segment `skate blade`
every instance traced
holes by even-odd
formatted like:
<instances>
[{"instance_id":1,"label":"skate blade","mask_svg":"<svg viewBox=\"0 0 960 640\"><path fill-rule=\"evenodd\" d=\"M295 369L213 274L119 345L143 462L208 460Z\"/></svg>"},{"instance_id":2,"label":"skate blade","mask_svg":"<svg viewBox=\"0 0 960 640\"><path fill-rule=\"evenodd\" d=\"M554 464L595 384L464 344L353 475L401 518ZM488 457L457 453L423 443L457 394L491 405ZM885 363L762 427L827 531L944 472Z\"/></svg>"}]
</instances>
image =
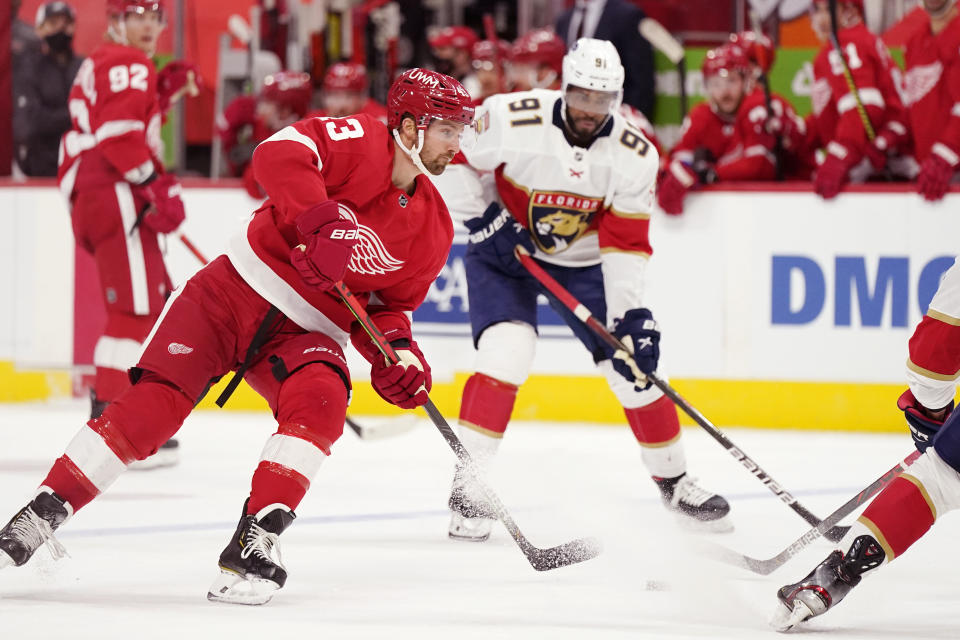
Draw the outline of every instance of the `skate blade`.
<instances>
[{"instance_id":1,"label":"skate blade","mask_svg":"<svg viewBox=\"0 0 960 640\"><path fill-rule=\"evenodd\" d=\"M726 515L721 518L714 520L700 520L682 513L674 512L674 516L679 524L685 529L692 532L701 533L729 533L734 531L734 525L729 515Z\"/></svg>"},{"instance_id":2,"label":"skate blade","mask_svg":"<svg viewBox=\"0 0 960 640\"><path fill-rule=\"evenodd\" d=\"M449 539L471 542L482 542L489 539L492 528L493 521L485 518L465 518L454 512L451 516L451 520L448 532Z\"/></svg>"},{"instance_id":3,"label":"skate blade","mask_svg":"<svg viewBox=\"0 0 960 640\"><path fill-rule=\"evenodd\" d=\"M800 599L793 600L793 608L788 607L785 603L780 602L769 622L770 626L779 632L785 632L789 631L799 624L810 618L814 615L810 608Z\"/></svg>"},{"instance_id":4,"label":"skate blade","mask_svg":"<svg viewBox=\"0 0 960 640\"><path fill-rule=\"evenodd\" d=\"M176 466L179 462L179 451L176 449L169 449L165 450L161 448L153 455L143 460L137 460L128 465L128 470L140 471L144 471L167 467Z\"/></svg>"},{"instance_id":5,"label":"skate blade","mask_svg":"<svg viewBox=\"0 0 960 640\"><path fill-rule=\"evenodd\" d=\"M0 549L0 570L4 569L10 566L14 566L15 562L12 557L5 552Z\"/></svg>"},{"instance_id":6,"label":"skate blade","mask_svg":"<svg viewBox=\"0 0 960 640\"><path fill-rule=\"evenodd\" d=\"M213 602L219 602L231 604L254 605L262 605L268 603L272 598L274 594L280 587L274 581L261 579L251 579L222 569L220 574L208 590L207 599Z\"/></svg>"}]
</instances>

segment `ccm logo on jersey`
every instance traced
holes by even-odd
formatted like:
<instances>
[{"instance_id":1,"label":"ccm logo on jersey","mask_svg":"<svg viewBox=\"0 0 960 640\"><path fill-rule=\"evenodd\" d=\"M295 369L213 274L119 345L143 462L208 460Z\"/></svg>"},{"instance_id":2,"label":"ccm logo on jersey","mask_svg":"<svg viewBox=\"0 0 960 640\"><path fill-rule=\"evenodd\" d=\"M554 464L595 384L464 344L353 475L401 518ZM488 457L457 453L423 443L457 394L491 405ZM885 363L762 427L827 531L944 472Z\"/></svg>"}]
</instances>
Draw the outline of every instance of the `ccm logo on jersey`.
<instances>
[{"instance_id":1,"label":"ccm logo on jersey","mask_svg":"<svg viewBox=\"0 0 960 640\"><path fill-rule=\"evenodd\" d=\"M359 229L335 229L331 234L331 239L335 239L354 240L359 238Z\"/></svg>"}]
</instances>

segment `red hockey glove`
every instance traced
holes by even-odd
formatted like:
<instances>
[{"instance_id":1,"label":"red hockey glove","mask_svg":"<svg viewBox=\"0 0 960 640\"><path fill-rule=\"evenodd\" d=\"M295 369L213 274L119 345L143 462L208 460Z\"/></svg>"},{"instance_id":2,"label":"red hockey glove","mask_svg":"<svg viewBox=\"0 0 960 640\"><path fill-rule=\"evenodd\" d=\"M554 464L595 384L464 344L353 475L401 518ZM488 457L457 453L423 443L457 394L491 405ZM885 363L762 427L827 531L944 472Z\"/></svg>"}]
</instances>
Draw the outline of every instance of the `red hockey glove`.
<instances>
[{"instance_id":1,"label":"red hockey glove","mask_svg":"<svg viewBox=\"0 0 960 640\"><path fill-rule=\"evenodd\" d=\"M371 370L371 382L373 387L384 400L404 409L411 409L421 406L427 402L432 383L431 370L416 342L412 340L402 339L391 342L395 349L400 360L397 364L389 364L384 357L375 358Z\"/></svg>"},{"instance_id":2,"label":"red hockey glove","mask_svg":"<svg viewBox=\"0 0 960 640\"><path fill-rule=\"evenodd\" d=\"M315 290L324 291L329 290L333 284L344 277L354 247L359 240L358 227L350 220L340 218L339 208L336 202L328 200L312 207L296 218L296 227L306 243L291 250L291 262L307 285Z\"/></svg>"},{"instance_id":3,"label":"red hockey glove","mask_svg":"<svg viewBox=\"0 0 960 640\"><path fill-rule=\"evenodd\" d=\"M686 192L696 184L697 177L690 167L674 159L668 166L661 176L658 188L658 204L665 213L672 215L680 215L683 211L683 202Z\"/></svg>"},{"instance_id":4,"label":"red hockey glove","mask_svg":"<svg viewBox=\"0 0 960 640\"><path fill-rule=\"evenodd\" d=\"M843 185L847 182L849 169L852 165L854 160L854 152L848 147L836 141L832 141L827 146L827 154L823 164L817 168L814 178L814 188L817 194L826 199L832 199L839 193Z\"/></svg>"},{"instance_id":5,"label":"red hockey glove","mask_svg":"<svg viewBox=\"0 0 960 640\"><path fill-rule=\"evenodd\" d=\"M902 129L905 134L903 126L898 123L890 123L890 127L885 126L883 130L879 132L875 140L864 147L864 155L867 157L875 171L881 171L887 166L888 156L891 152L895 151L904 139L906 135L901 135L896 129Z\"/></svg>"},{"instance_id":6,"label":"red hockey glove","mask_svg":"<svg viewBox=\"0 0 960 640\"><path fill-rule=\"evenodd\" d=\"M932 444L932 439L952 411L954 406L953 400L946 407L936 410L930 410L917 401L911 390L907 389L899 398L897 404L898 408L903 411L917 449L922 453Z\"/></svg>"},{"instance_id":7,"label":"red hockey glove","mask_svg":"<svg viewBox=\"0 0 960 640\"><path fill-rule=\"evenodd\" d=\"M943 198L960 161L953 151L941 143L937 143L932 146L931 152L922 165L917 179L918 191L927 201L937 201Z\"/></svg>"},{"instance_id":8,"label":"red hockey glove","mask_svg":"<svg viewBox=\"0 0 960 640\"><path fill-rule=\"evenodd\" d=\"M170 233L178 228L185 218L185 209L181 199L182 187L173 174L164 174L139 185L132 186L135 194L147 201L147 208L140 219L143 225L157 233Z\"/></svg>"},{"instance_id":9,"label":"red hockey glove","mask_svg":"<svg viewBox=\"0 0 960 640\"><path fill-rule=\"evenodd\" d=\"M166 113L185 93L193 97L198 95L203 83L198 67L194 64L186 61L174 61L167 64L157 75L157 88L159 104L161 112Z\"/></svg>"}]
</instances>

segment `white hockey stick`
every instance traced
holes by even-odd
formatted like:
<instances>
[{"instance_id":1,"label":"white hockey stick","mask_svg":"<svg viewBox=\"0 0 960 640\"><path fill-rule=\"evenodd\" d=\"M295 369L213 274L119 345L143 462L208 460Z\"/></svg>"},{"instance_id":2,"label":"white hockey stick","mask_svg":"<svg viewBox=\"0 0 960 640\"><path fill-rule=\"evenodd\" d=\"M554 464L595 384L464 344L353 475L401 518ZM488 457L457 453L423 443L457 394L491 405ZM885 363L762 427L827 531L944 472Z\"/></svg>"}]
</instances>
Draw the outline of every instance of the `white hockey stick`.
<instances>
[{"instance_id":1,"label":"white hockey stick","mask_svg":"<svg viewBox=\"0 0 960 640\"><path fill-rule=\"evenodd\" d=\"M681 120L686 117L687 108L686 83L686 68L685 51L683 45L669 33L665 27L657 21L651 18L643 18L638 25L639 33L655 48L660 51L677 67L679 76L679 92L681 104Z\"/></svg>"}]
</instances>

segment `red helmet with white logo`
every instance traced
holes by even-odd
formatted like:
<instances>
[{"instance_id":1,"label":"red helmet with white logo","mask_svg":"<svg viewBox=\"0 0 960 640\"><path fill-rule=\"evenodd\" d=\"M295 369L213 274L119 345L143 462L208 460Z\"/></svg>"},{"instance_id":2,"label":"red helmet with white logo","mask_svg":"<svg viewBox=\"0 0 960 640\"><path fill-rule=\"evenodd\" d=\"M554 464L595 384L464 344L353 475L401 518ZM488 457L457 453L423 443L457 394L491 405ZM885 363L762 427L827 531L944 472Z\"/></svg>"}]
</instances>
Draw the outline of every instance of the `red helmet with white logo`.
<instances>
[{"instance_id":1,"label":"red helmet with white logo","mask_svg":"<svg viewBox=\"0 0 960 640\"><path fill-rule=\"evenodd\" d=\"M559 76L562 72L563 58L566 52L566 47L564 41L549 29L534 29L519 37L513 44L510 58L513 63L525 63L549 66Z\"/></svg>"},{"instance_id":2,"label":"red helmet with white logo","mask_svg":"<svg viewBox=\"0 0 960 640\"><path fill-rule=\"evenodd\" d=\"M108 16L122 16L128 13L143 13L151 11L158 12L161 16L165 16L165 0L107 0L107 12Z\"/></svg>"},{"instance_id":3,"label":"red helmet with white logo","mask_svg":"<svg viewBox=\"0 0 960 640\"><path fill-rule=\"evenodd\" d=\"M330 66L323 78L322 88L326 91L348 91L362 93L366 92L368 85L368 81L366 69L362 64L350 62L339 62Z\"/></svg>"},{"instance_id":4,"label":"red helmet with white logo","mask_svg":"<svg viewBox=\"0 0 960 640\"><path fill-rule=\"evenodd\" d=\"M282 71L267 76L264 80L260 93L260 99L271 101L288 108L294 113L302 117L309 111L312 98L312 88L309 74L301 72Z\"/></svg>"},{"instance_id":5,"label":"red helmet with white logo","mask_svg":"<svg viewBox=\"0 0 960 640\"><path fill-rule=\"evenodd\" d=\"M465 50L469 52L479 39L475 32L470 28L462 26L450 26L442 29L435 33L432 37L428 38L428 42L431 48L451 47Z\"/></svg>"},{"instance_id":6,"label":"red helmet with white logo","mask_svg":"<svg viewBox=\"0 0 960 640\"><path fill-rule=\"evenodd\" d=\"M418 129L424 130L434 118L470 125L473 121L475 111L470 95L458 81L451 77L434 71L420 68L413 68L400 75L390 88L387 96L388 126L392 129L399 128L405 114L413 115Z\"/></svg>"},{"instance_id":7,"label":"red helmet with white logo","mask_svg":"<svg viewBox=\"0 0 960 640\"><path fill-rule=\"evenodd\" d=\"M751 73L750 59L741 47L729 42L707 52L702 67L702 73L704 80L724 72L736 72L746 75Z\"/></svg>"},{"instance_id":8,"label":"red helmet with white logo","mask_svg":"<svg viewBox=\"0 0 960 640\"><path fill-rule=\"evenodd\" d=\"M759 66L764 74L768 74L775 60L775 47L772 39L765 34L761 33L759 35L753 31L745 31L738 33L732 33L729 38L729 41L743 49L751 63Z\"/></svg>"}]
</instances>

